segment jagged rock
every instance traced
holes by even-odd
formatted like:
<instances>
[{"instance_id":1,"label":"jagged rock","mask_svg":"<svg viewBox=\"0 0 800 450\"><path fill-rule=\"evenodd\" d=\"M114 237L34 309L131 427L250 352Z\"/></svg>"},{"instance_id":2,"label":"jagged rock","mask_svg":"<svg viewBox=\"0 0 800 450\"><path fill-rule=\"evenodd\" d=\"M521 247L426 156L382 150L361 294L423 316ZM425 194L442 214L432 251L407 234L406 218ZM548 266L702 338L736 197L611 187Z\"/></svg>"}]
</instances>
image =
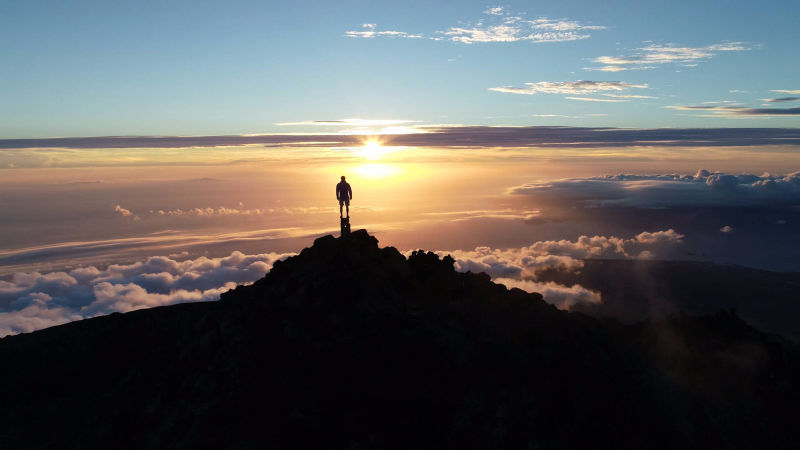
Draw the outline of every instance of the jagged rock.
<instances>
[{"instance_id":1,"label":"jagged rock","mask_svg":"<svg viewBox=\"0 0 800 450\"><path fill-rule=\"evenodd\" d=\"M792 344L754 330L730 311L699 318L680 316L631 326L558 310L536 295L492 283L486 274L455 273L452 258L418 250L407 259L394 248L383 248L363 229L341 238L321 237L298 255L278 263L263 279L223 294L220 302L185 304L95 318L0 340L0 448L565 448L579 447L790 448L800 440L792 412L800 400L800 356Z\"/></svg>"}]
</instances>

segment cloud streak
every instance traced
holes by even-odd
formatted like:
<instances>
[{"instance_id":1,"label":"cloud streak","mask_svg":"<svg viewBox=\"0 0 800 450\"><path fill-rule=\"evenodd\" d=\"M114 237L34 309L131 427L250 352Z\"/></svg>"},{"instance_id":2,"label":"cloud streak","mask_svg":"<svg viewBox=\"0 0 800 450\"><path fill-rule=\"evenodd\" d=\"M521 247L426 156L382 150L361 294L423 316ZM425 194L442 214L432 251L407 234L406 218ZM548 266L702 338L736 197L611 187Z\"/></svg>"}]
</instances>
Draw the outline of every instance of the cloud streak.
<instances>
[{"instance_id":1,"label":"cloud streak","mask_svg":"<svg viewBox=\"0 0 800 450\"><path fill-rule=\"evenodd\" d=\"M377 29L377 25L373 23L362 24L362 30L345 31L345 36L353 38L363 38L370 39L378 37L404 38L409 39L418 39L424 37L420 34L414 34L401 31L391 30L385 30L381 31Z\"/></svg>"},{"instance_id":2,"label":"cloud streak","mask_svg":"<svg viewBox=\"0 0 800 450\"><path fill-rule=\"evenodd\" d=\"M555 147L622 147L648 145L671 146L733 146L800 145L800 130L796 128L677 128L641 129L542 126L522 127L492 126L431 125L416 125L417 133L386 135L384 145L416 147L465 148L546 146ZM173 137L153 136L127 137L93 137L26 139L0 139L0 149L92 149L151 148L228 147L262 145L273 147L304 148L361 147L368 135L310 134L291 134ZM537 91L540 87L569 90L569 86L559 87L556 82L554 87L536 86ZM614 94L621 89L613 89ZM676 106L672 109L685 108Z\"/></svg>"},{"instance_id":3,"label":"cloud streak","mask_svg":"<svg viewBox=\"0 0 800 450\"><path fill-rule=\"evenodd\" d=\"M661 65L673 63L688 66L694 66L699 62L707 60L722 52L744 51L749 49L743 42L723 42L703 47L681 47L670 44L664 45L653 44L636 49L632 54L615 56L600 56L593 59L593 63L602 64L598 67L588 67L584 70L614 72L636 70L653 69Z\"/></svg>"},{"instance_id":4,"label":"cloud streak","mask_svg":"<svg viewBox=\"0 0 800 450\"><path fill-rule=\"evenodd\" d=\"M593 102L614 103L626 102L629 100L621 99L609 99L589 97L580 97L568 96L564 99L579 101Z\"/></svg>"},{"instance_id":5,"label":"cloud streak","mask_svg":"<svg viewBox=\"0 0 800 450\"><path fill-rule=\"evenodd\" d=\"M777 98L761 99L764 101L770 103L774 103L793 102L800 101L800 97L780 97L782 98Z\"/></svg>"},{"instance_id":6,"label":"cloud streak","mask_svg":"<svg viewBox=\"0 0 800 450\"><path fill-rule=\"evenodd\" d=\"M509 86L488 88L489 90L498 92L529 95L540 94L589 94L604 91L622 91L630 89L645 89L649 86L646 84L635 84L619 81L597 81L579 80L577 81L551 82L550 81L532 82L524 83L524 87L517 87Z\"/></svg>"},{"instance_id":7,"label":"cloud streak","mask_svg":"<svg viewBox=\"0 0 800 450\"><path fill-rule=\"evenodd\" d=\"M740 207L745 206L780 207L800 205L800 172L783 175L733 174L700 170L693 175L668 174L654 175L634 175L624 174L602 177L574 178L544 183L531 183L511 189L511 195L531 196L539 201L552 201L560 203L568 203L590 208L607 207L659 208L672 207Z\"/></svg>"},{"instance_id":8,"label":"cloud streak","mask_svg":"<svg viewBox=\"0 0 800 450\"><path fill-rule=\"evenodd\" d=\"M585 24L571 19L552 19L545 17L539 17L535 19L525 19L522 14L511 14L503 7L492 7L484 11L484 17L472 25L462 26L453 26L443 30L437 31L427 39L438 41L446 40L464 44L509 42L530 42L534 43L565 42L586 39L590 37L589 31L602 30L607 27L602 26ZM377 25L373 23L364 23L360 30L345 31L345 36L353 38L363 38L370 39L379 37L420 39L426 35L393 30L378 30Z\"/></svg>"},{"instance_id":9,"label":"cloud streak","mask_svg":"<svg viewBox=\"0 0 800 450\"><path fill-rule=\"evenodd\" d=\"M555 20L543 17L532 20L526 20L518 16L507 17L500 23L488 25L481 22L471 27L451 27L444 31L437 32L450 41L466 44L483 43L512 42L526 41L534 43L565 42L587 39L592 36L586 31L606 29L602 26L585 25L575 21L565 19Z\"/></svg>"},{"instance_id":10,"label":"cloud streak","mask_svg":"<svg viewBox=\"0 0 800 450\"><path fill-rule=\"evenodd\" d=\"M766 116L796 116L800 115L800 107L788 108L755 108L736 106L720 106L698 105L670 105L665 107L666 108L684 111L693 111L706 112L711 117L717 117L740 118Z\"/></svg>"}]
</instances>

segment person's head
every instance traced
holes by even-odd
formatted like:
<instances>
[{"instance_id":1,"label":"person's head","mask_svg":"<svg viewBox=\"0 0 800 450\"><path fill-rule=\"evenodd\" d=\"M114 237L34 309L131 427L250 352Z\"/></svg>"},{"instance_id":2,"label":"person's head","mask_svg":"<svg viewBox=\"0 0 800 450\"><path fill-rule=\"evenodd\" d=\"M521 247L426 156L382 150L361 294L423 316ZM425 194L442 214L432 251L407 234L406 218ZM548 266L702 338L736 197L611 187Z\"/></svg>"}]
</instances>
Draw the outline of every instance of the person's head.
<instances>
[{"instance_id":1,"label":"person's head","mask_svg":"<svg viewBox=\"0 0 800 450\"><path fill-rule=\"evenodd\" d=\"M345 176L341 176L341 181L345 181Z\"/></svg>"}]
</instances>

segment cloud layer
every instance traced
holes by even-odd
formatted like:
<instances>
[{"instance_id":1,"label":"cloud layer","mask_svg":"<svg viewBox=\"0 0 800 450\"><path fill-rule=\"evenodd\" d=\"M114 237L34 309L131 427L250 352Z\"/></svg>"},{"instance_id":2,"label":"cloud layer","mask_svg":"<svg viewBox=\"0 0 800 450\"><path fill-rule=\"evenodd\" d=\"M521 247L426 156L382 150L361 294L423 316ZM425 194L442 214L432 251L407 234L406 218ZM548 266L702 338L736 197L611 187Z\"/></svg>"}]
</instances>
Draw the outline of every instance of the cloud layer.
<instances>
[{"instance_id":1,"label":"cloud layer","mask_svg":"<svg viewBox=\"0 0 800 450\"><path fill-rule=\"evenodd\" d=\"M703 47L681 47L673 45L660 45L654 44L636 49L631 55L605 56L596 57L592 61L602 66L588 67L584 70L611 72L617 72L621 71L653 69L660 65L675 63L687 66L693 66L716 55L720 52L743 51L749 49L743 42L723 42Z\"/></svg>"},{"instance_id":2,"label":"cloud layer","mask_svg":"<svg viewBox=\"0 0 800 450\"><path fill-rule=\"evenodd\" d=\"M498 92L529 95L533 95L538 93L553 94L588 94L603 91L622 91L633 88L644 89L648 87L646 84L635 84L619 81L597 81L579 80L577 81L551 82L550 81L532 82L524 83L525 87L515 87L509 86L488 88L489 90Z\"/></svg>"},{"instance_id":3,"label":"cloud layer","mask_svg":"<svg viewBox=\"0 0 800 450\"><path fill-rule=\"evenodd\" d=\"M632 175L624 174L602 177L574 178L545 183L533 183L513 188L511 194L534 196L539 200L566 202L587 207L629 207L652 208L688 206L787 206L800 205L800 171L786 175L712 173L707 170L700 170L694 175L669 174L653 175Z\"/></svg>"},{"instance_id":4,"label":"cloud layer","mask_svg":"<svg viewBox=\"0 0 800 450\"><path fill-rule=\"evenodd\" d=\"M735 146L800 145L800 128L675 128L641 129L546 126L517 127L493 126L420 125L413 128L419 133L388 135L383 136L386 146L431 147L449 148L522 147L539 146L581 148L656 145L663 147L682 146ZM318 134L275 134L252 136L248 135L173 137L148 136L134 137L95 137L28 139L0 139L0 149L37 149L50 148L87 149L225 147L253 145L296 148L326 148L343 146L362 147L367 136L362 135Z\"/></svg>"},{"instance_id":5,"label":"cloud layer","mask_svg":"<svg viewBox=\"0 0 800 450\"><path fill-rule=\"evenodd\" d=\"M377 29L377 25L373 23L362 24L362 30L345 31L345 36L355 38L366 38L370 39L376 37L386 37L403 38L416 39L424 37L419 34L413 34L405 32L392 30L385 30L381 31Z\"/></svg>"},{"instance_id":6,"label":"cloud layer","mask_svg":"<svg viewBox=\"0 0 800 450\"><path fill-rule=\"evenodd\" d=\"M252 282L264 276L271 269L273 262L291 255L274 253L251 255L233 251L228 257L216 258L199 257L182 261L162 256L149 258L145 261L126 265L115 264L103 269L91 266L74 269L68 272L39 273L35 272L16 273L9 282L0 280L0 336L31 331L67 322L106 314L185 302L218 300L220 294L240 284Z\"/></svg>"},{"instance_id":7,"label":"cloud layer","mask_svg":"<svg viewBox=\"0 0 800 450\"><path fill-rule=\"evenodd\" d=\"M706 112L708 117L746 117L769 116L795 116L800 115L800 107L790 108L753 108L737 106L720 106L698 105L671 105L666 108L684 111ZM794 97L784 99L772 99L766 100L779 102L790 101L795 101Z\"/></svg>"},{"instance_id":8,"label":"cloud layer","mask_svg":"<svg viewBox=\"0 0 800 450\"><path fill-rule=\"evenodd\" d=\"M565 42L586 39L590 37L588 31L606 29L602 26L587 25L568 19L551 19L543 17L532 20L527 20L520 16L506 15L499 22L491 21L487 24L483 20L473 26L463 27L451 27L444 31L436 32L449 40L466 44L496 42L511 42L526 41L535 43L556 42ZM487 11L490 16L504 16L503 9L494 8Z\"/></svg>"},{"instance_id":9,"label":"cloud layer","mask_svg":"<svg viewBox=\"0 0 800 450\"><path fill-rule=\"evenodd\" d=\"M453 26L442 31L438 31L426 38L438 41L446 40L464 44L526 41L535 43L556 42L565 42L586 39L590 37L589 31L602 30L607 27L601 26L584 24L574 20L566 19L552 19L545 17L539 17L535 19L527 19L521 14L512 14L503 7L491 7L484 11L484 17L475 23L467 26ZM364 23L360 30L345 31L345 36L353 38L362 38L371 39L376 37L407 38L415 39L424 38L423 34L392 30L378 30L377 25L373 23Z\"/></svg>"},{"instance_id":10,"label":"cloud layer","mask_svg":"<svg viewBox=\"0 0 800 450\"><path fill-rule=\"evenodd\" d=\"M612 236L581 236L576 240L538 241L527 247L504 249L498 249L484 246L469 250L439 251L442 256L449 254L456 260L455 267L458 271L485 272L496 282L528 291L541 293L545 300L563 309L567 309L580 302L597 303L601 301L600 294L578 285L568 286L537 281L538 275L545 270L570 271L580 270L584 266L583 258L633 258L648 259L653 258L660 249L680 244L685 236L672 229L653 232L643 232L631 238L627 239Z\"/></svg>"},{"instance_id":11,"label":"cloud layer","mask_svg":"<svg viewBox=\"0 0 800 450\"><path fill-rule=\"evenodd\" d=\"M236 251L226 257L210 258L203 256L192 259L179 260L171 256L159 256L131 264L114 264L102 269L95 266L80 267L66 272L17 272L7 281L0 281L0 336L31 331L76 320L112 313L186 302L218 300L220 294L240 284L250 283L263 277L276 261L292 255L272 253L249 255ZM544 270L575 271L583 266L582 258L652 258L657 249L681 243L683 236L671 229L656 232L644 232L628 239L611 236L582 236L576 240L538 241L529 246L516 249L494 249L487 247L438 253L452 255L456 260L456 269L462 271L485 272L498 282L544 295L545 300L565 309L579 302L600 302L600 294L577 285L567 286L536 281L537 275Z\"/></svg>"}]
</instances>

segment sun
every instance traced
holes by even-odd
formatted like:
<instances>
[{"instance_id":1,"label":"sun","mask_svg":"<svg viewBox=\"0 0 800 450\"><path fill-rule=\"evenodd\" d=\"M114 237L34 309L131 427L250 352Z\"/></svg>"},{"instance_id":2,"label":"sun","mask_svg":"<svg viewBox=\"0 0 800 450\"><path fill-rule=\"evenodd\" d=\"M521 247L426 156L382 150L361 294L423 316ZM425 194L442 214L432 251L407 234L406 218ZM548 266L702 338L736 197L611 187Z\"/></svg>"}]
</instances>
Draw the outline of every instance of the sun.
<instances>
[{"instance_id":1,"label":"sun","mask_svg":"<svg viewBox=\"0 0 800 450\"><path fill-rule=\"evenodd\" d=\"M376 140L368 140L364 145L360 153L365 159L374 161L380 159L381 154L385 151L381 147L380 143Z\"/></svg>"}]
</instances>

